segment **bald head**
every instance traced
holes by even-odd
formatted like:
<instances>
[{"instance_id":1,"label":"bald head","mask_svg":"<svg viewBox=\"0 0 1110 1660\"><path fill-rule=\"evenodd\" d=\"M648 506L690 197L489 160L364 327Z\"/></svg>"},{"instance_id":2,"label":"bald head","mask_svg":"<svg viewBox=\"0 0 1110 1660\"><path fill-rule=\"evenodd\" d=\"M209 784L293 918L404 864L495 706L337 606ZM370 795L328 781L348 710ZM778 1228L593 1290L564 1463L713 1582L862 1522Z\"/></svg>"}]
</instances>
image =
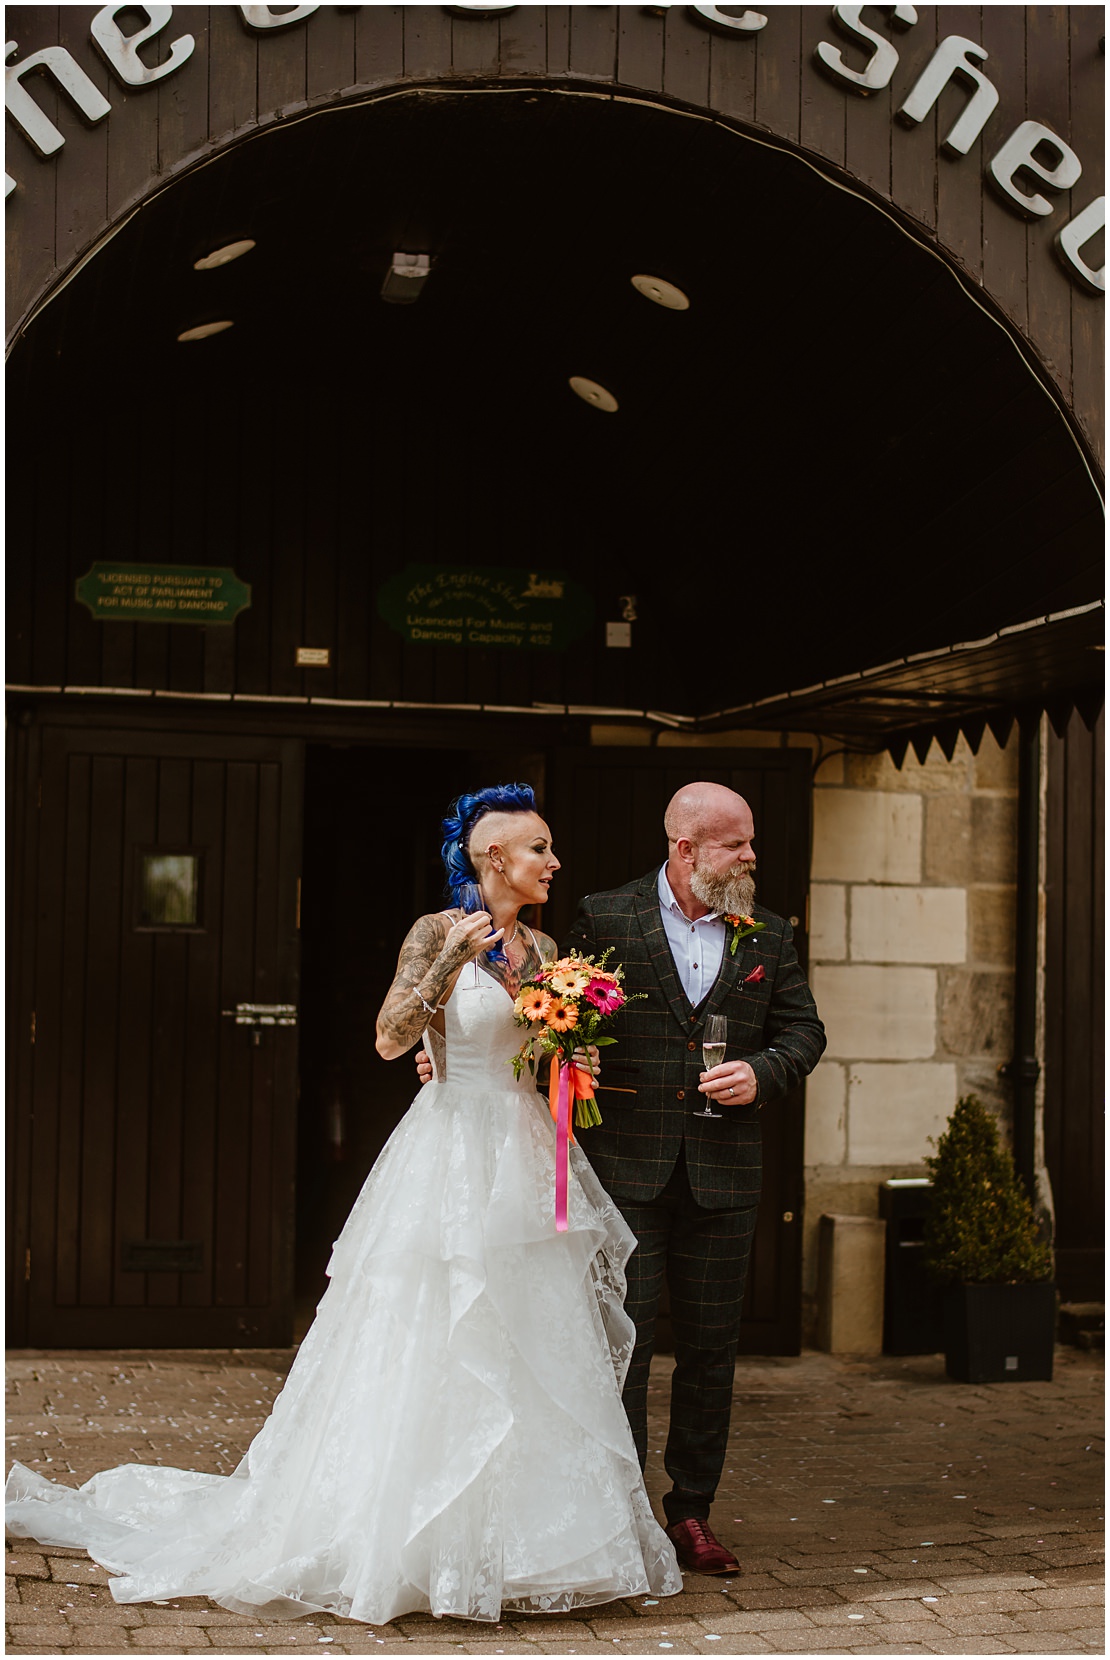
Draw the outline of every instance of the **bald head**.
<instances>
[{"instance_id":1,"label":"bald head","mask_svg":"<svg viewBox=\"0 0 1110 1660\"><path fill-rule=\"evenodd\" d=\"M720 783L698 782L684 786L669 802L664 821L668 842L667 876L673 892L686 914L692 918L714 911L729 914L748 914L754 901L755 854L753 849L754 823L750 807L740 795Z\"/></svg>"},{"instance_id":2,"label":"bald head","mask_svg":"<svg viewBox=\"0 0 1110 1660\"><path fill-rule=\"evenodd\" d=\"M664 825L668 841L672 848L683 838L696 845L709 834L731 827L740 815L752 819L748 805L740 795L722 785L709 782L695 782L685 786L673 796L665 812Z\"/></svg>"}]
</instances>

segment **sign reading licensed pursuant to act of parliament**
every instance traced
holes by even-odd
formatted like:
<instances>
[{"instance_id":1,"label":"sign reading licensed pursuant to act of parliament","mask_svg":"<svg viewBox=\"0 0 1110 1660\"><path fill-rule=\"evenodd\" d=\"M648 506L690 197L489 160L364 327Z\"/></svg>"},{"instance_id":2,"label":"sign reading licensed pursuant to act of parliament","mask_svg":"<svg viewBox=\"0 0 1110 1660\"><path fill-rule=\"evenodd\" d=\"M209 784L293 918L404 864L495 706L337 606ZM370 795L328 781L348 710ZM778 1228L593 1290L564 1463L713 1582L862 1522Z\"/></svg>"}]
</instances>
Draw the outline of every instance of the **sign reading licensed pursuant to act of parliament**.
<instances>
[{"instance_id":1,"label":"sign reading licensed pursuant to act of parliament","mask_svg":"<svg viewBox=\"0 0 1110 1660\"><path fill-rule=\"evenodd\" d=\"M238 612L251 606L251 587L228 568L100 562L94 562L89 571L75 582L75 596L98 621L181 623L210 625L232 623Z\"/></svg>"},{"instance_id":2,"label":"sign reading licensed pursuant to act of parliament","mask_svg":"<svg viewBox=\"0 0 1110 1660\"><path fill-rule=\"evenodd\" d=\"M936 140L950 165L970 155L983 132L985 179L1005 208L1029 220L1059 216L1060 197L1077 187L1084 168L1080 154L1032 110L1031 117L999 128L995 113L1003 96L985 69L988 51L970 36L946 33L922 64L905 98L892 112L898 127L913 128L930 116L949 87L957 89L965 102L954 113L947 102ZM58 43L6 43L6 108L14 123L43 160L53 157L67 141L56 122L60 93L93 126L111 115L112 104L72 53ZM902 39L912 47L919 13L912 4L870 7L835 5L828 16L833 40L821 39L812 56L819 83L865 98L889 87L900 60ZM197 43L193 34L176 30L172 6L109 5L96 10L90 22L90 44L126 92L150 88L179 73L189 74ZM621 34L631 34L650 17L682 9L696 26L731 41L730 51L756 50L774 55L779 40L798 27L788 16L795 8L747 9L657 4L619 7ZM1052 244L1067 275L1091 292L1104 292L1104 270L1087 259L1105 222L1105 196L1096 193L1058 226ZM311 22L322 7L309 3L280 9L253 4L225 8L239 18L244 50L284 29ZM488 3L439 8L486 26L520 9L517 5ZM1024 99L1024 59L1016 73L1009 59L1007 98ZM977 15L971 8L936 7L937 22L943 27L946 11L963 22ZM7 194L31 183L6 176ZM18 26L21 7L9 8L10 27ZM138 11L148 18L138 29L128 28ZM202 53L199 68L202 99L206 68ZM851 45L846 59L834 36ZM150 104L151 120L157 119L158 98Z\"/></svg>"},{"instance_id":3,"label":"sign reading licensed pursuant to act of parliament","mask_svg":"<svg viewBox=\"0 0 1110 1660\"><path fill-rule=\"evenodd\" d=\"M411 564L384 583L378 594L378 610L383 619L409 642L414 644L562 650L591 629L594 616L593 597L580 585L560 574L483 566Z\"/></svg>"}]
</instances>

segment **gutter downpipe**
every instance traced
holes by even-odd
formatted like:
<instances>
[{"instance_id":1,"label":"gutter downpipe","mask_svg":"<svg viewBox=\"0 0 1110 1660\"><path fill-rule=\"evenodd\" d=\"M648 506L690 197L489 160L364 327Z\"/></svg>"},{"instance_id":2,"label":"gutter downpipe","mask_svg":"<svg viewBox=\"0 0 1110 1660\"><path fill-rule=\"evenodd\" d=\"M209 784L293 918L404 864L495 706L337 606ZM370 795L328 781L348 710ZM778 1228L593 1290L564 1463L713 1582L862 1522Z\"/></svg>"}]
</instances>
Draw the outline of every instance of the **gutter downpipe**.
<instances>
[{"instance_id":1,"label":"gutter downpipe","mask_svg":"<svg viewBox=\"0 0 1110 1660\"><path fill-rule=\"evenodd\" d=\"M1000 1069L1013 1085L1013 1149L1016 1170L1033 1204L1037 1204L1036 1151L1036 1102L1040 1068L1037 1052L1037 1008L1040 824L1040 710L1034 715L1026 715L1019 722L1018 806L1013 1060Z\"/></svg>"}]
</instances>

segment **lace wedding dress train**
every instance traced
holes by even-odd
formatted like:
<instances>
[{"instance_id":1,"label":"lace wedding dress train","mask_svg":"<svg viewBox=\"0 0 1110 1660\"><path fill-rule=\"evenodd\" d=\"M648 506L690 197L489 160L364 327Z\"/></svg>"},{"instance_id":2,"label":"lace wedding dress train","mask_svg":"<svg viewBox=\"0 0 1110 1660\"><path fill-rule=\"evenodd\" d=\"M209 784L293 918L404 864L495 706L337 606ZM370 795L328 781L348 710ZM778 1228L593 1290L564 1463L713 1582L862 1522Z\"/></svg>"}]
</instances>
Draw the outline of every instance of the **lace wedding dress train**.
<instances>
[{"instance_id":1,"label":"lace wedding dress train","mask_svg":"<svg viewBox=\"0 0 1110 1660\"><path fill-rule=\"evenodd\" d=\"M7 1483L7 1526L44 1544L81 1547L112 1572L111 1593L121 1604L201 1594L236 1612L284 1617L327 1611L376 1624L415 1610L492 1621L504 1610L558 1611L644 1592L665 1596L682 1588L673 1548L651 1513L619 1394L635 1335L623 1308L624 1272L635 1239L578 1148L573 1148L568 1231L554 1231L554 1134L549 1111L526 1075L516 1083L509 1063L521 1040L507 992L476 965L465 970L445 1010L446 1039L427 1033L437 1075L419 1094L372 1170L332 1253L329 1287L268 1420L230 1477L136 1464L103 1471L79 1489L57 1485L16 1463Z\"/></svg>"}]
</instances>

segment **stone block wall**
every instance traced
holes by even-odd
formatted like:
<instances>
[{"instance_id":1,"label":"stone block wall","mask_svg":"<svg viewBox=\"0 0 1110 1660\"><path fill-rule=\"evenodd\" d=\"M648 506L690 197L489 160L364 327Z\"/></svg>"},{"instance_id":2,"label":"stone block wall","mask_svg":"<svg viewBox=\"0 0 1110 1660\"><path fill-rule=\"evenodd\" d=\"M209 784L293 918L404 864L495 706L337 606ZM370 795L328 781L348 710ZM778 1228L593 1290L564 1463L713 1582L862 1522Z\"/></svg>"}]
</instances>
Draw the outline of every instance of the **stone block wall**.
<instances>
[{"instance_id":1,"label":"stone block wall","mask_svg":"<svg viewBox=\"0 0 1110 1660\"><path fill-rule=\"evenodd\" d=\"M815 776L810 932L810 978L829 1038L827 1053L807 1084L805 1295L812 1334L816 1291L816 1231L822 1211L877 1216L879 1183L892 1176L918 1176L959 1095L974 1091L1009 1125L1010 1092L997 1067L1010 1059L1013 990L1017 780L1016 740L1002 750L987 733L976 756L962 739L950 763L934 744L923 765L910 753L899 770L886 755L835 754L818 763Z\"/></svg>"}]
</instances>

